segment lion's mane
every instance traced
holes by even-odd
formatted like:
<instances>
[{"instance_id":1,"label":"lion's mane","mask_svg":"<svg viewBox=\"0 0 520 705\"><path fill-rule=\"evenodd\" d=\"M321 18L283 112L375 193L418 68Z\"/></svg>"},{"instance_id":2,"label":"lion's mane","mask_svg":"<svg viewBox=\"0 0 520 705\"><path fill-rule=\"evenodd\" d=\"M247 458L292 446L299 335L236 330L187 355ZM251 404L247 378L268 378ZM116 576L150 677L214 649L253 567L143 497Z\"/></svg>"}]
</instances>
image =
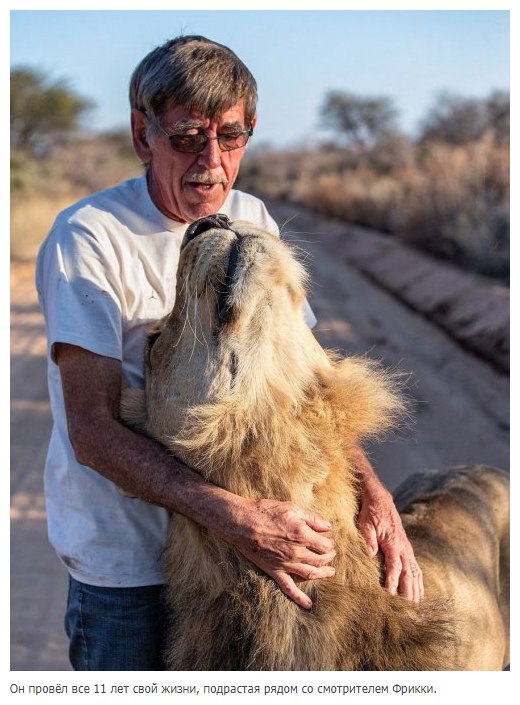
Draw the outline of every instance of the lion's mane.
<instances>
[{"instance_id":1,"label":"lion's mane","mask_svg":"<svg viewBox=\"0 0 520 705\"><path fill-rule=\"evenodd\" d=\"M151 336L147 357L145 419L140 421L127 408L125 417L169 448L171 452L212 482L245 498L288 500L331 521L337 552L333 578L299 583L302 590L311 596L314 606L309 612L300 608L283 594L277 585L233 548L184 516L173 515L166 550L168 593L172 624L167 657L170 669L251 670L426 670L453 667L451 618L446 603L424 601L419 608L384 589L379 561L371 557L355 523L360 501L354 454L359 444L392 428L405 411L398 378L367 358L344 358L323 350L304 321L302 306L305 295L305 272L292 251L276 238L249 225L216 217L189 227L181 252L175 307Z\"/></svg>"}]
</instances>

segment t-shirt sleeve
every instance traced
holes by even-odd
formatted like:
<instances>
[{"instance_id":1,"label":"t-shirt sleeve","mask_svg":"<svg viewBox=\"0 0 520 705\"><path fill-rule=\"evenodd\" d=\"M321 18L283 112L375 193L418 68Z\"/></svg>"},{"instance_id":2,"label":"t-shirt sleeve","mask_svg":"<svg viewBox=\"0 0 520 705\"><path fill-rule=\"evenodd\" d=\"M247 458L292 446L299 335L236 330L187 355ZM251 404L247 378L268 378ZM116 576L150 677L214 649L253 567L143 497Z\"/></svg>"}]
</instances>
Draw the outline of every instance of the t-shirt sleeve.
<instances>
[{"instance_id":1,"label":"t-shirt sleeve","mask_svg":"<svg viewBox=\"0 0 520 705\"><path fill-rule=\"evenodd\" d=\"M278 225L269 213L267 209L262 202L264 224L263 225L264 229L271 233L275 235L280 236L280 231Z\"/></svg>"},{"instance_id":2,"label":"t-shirt sleeve","mask_svg":"<svg viewBox=\"0 0 520 705\"><path fill-rule=\"evenodd\" d=\"M45 317L48 342L53 360L53 346L59 342L75 345L104 356L122 360L122 329L120 277L116 276L117 262L106 242L84 229L67 224L55 225L38 255L36 281L40 303Z\"/></svg>"}]
</instances>

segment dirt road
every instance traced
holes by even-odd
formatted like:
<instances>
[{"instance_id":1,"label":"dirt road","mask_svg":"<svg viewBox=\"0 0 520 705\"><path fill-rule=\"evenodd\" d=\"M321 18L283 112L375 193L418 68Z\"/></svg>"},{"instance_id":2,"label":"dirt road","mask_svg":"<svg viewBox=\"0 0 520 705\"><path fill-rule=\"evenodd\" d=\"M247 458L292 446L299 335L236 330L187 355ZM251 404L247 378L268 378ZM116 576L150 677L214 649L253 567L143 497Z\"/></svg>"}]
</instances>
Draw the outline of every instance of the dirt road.
<instances>
[{"instance_id":1,"label":"dirt road","mask_svg":"<svg viewBox=\"0 0 520 705\"><path fill-rule=\"evenodd\" d=\"M51 426L50 412L47 393L45 352L46 347L44 326L34 290L33 265L13 265L11 279L11 577L11 670L68 670L66 641L62 626L66 584L66 574L47 541L43 495L43 467Z\"/></svg>"},{"instance_id":2,"label":"dirt road","mask_svg":"<svg viewBox=\"0 0 520 705\"><path fill-rule=\"evenodd\" d=\"M319 322L316 333L322 344L348 352L372 356L410 375L409 391L414 401L414 420L411 426L384 444L369 450L374 463L386 484L392 489L405 477L418 470L470 463L487 463L507 468L509 460L508 377L500 370L504 365L490 364L469 351L467 342L455 342L446 325L432 324L433 315L424 315L408 300L404 305L390 279L378 285L368 263L377 243L370 234L360 235L346 225L313 216L286 205L268 204L274 217L283 226L283 231L309 254L305 256L311 275L310 302ZM47 543L42 483L42 471L51 424L46 385L44 329L33 286L32 266L14 266L12 272L11 392L12 402L11 451L12 510L11 555L11 670L69 670L66 642L62 628L67 575ZM418 267L417 272L406 271L418 283L423 275L420 266L397 260L395 269ZM496 291L491 298L499 301L504 292ZM478 292L469 298L471 302L478 298Z\"/></svg>"},{"instance_id":3,"label":"dirt road","mask_svg":"<svg viewBox=\"0 0 520 705\"><path fill-rule=\"evenodd\" d=\"M324 347L338 348L349 354L366 354L382 361L386 366L410 374L409 392L414 401L412 424L395 438L370 450L375 466L392 490L405 477L416 471L460 464L485 463L509 468L509 376L497 370L507 366L502 360L503 340L508 334L508 307L507 290L475 277L461 275L384 237L306 212L298 207L269 203L269 209L287 237L305 250L311 281L310 302L318 320L316 335ZM435 326L431 321L448 302L460 315L449 320L445 315ZM376 261L378 252L393 265L391 271L383 270L384 262ZM453 281L465 281L449 300L447 290L453 290ZM469 351L473 348L480 350L480 358ZM482 358L495 356L491 365Z\"/></svg>"}]
</instances>

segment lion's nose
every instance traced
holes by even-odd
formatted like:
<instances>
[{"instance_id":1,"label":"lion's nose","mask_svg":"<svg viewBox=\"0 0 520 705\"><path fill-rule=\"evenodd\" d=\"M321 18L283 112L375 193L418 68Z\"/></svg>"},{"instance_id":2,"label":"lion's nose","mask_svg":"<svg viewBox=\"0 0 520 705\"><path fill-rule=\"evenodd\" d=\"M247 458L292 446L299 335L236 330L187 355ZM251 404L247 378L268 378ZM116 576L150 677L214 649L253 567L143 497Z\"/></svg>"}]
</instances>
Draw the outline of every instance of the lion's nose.
<instances>
[{"instance_id":1,"label":"lion's nose","mask_svg":"<svg viewBox=\"0 0 520 705\"><path fill-rule=\"evenodd\" d=\"M184 247L189 242L199 235L213 228L229 229L230 225L230 220L225 214L217 213L197 219L197 220L190 224L186 231L184 238L183 245Z\"/></svg>"}]
</instances>

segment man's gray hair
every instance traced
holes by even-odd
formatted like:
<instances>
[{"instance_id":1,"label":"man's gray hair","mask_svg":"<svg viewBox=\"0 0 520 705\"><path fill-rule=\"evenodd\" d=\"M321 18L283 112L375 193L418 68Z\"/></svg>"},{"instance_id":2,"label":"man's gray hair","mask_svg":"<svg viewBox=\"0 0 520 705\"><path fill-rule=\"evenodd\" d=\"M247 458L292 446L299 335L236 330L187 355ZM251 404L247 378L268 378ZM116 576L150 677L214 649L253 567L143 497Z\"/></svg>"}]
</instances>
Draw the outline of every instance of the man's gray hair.
<instances>
[{"instance_id":1,"label":"man's gray hair","mask_svg":"<svg viewBox=\"0 0 520 705\"><path fill-rule=\"evenodd\" d=\"M131 107L149 113L152 117L159 118L173 105L181 106L192 112L214 119L243 99L246 125L250 124L256 113L257 87L254 77L236 54L227 47L201 36L189 35L175 38L154 49L141 61L132 74L129 93Z\"/></svg>"}]
</instances>

